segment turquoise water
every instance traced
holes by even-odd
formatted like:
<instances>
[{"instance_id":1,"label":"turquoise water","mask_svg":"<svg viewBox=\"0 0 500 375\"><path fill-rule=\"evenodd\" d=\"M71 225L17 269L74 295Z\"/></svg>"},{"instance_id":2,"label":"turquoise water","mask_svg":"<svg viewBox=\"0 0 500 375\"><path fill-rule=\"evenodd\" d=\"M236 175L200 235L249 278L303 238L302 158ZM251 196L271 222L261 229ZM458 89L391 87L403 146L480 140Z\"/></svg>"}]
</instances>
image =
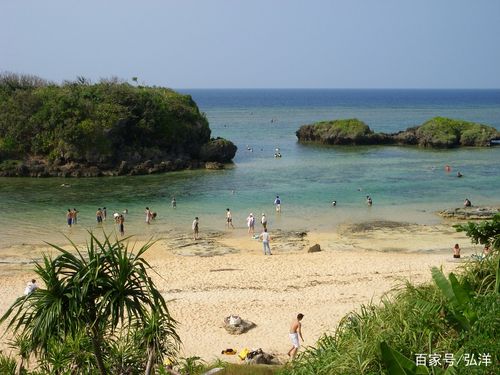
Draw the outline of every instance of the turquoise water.
<instances>
[{"instance_id":1,"label":"turquoise water","mask_svg":"<svg viewBox=\"0 0 500 375\"><path fill-rule=\"evenodd\" d=\"M295 133L300 125L320 120L357 117L378 131L391 132L404 129L438 115L487 123L500 129L500 91L378 90L188 90L210 121L213 136L222 136L232 140L239 148L233 164L223 171L196 170L149 176L76 179L0 179L0 238L3 246L25 243L33 244L61 239L63 233L73 239L83 238L86 229L95 227L94 213L98 207L106 206L110 217L114 211L130 210L125 223L127 233L144 236L167 235L172 230L189 231L194 216L200 216L200 230L224 228L225 208L231 208L236 226L244 227L247 215L251 212L258 216L264 211L268 216L271 228L314 228L331 231L338 223L375 219L389 219L425 223L439 222L435 210L460 206L467 196L475 205L500 204L500 148L471 148L455 150L427 150L409 147L334 147L303 145L297 143ZM80 211L78 227L70 229L65 226L65 211L74 206ZM144 206L148 206L158 213L158 219L148 227L144 222ZM273 202L276 193L282 197L283 211L281 215L274 213ZM365 197L369 193L375 202L372 207L365 206ZM177 198L177 210L169 207L172 195ZM279 159L272 157L278 146L283 157ZM444 165L453 166L451 174L444 171ZM115 228L109 220L105 225L107 231ZM454 177L459 169L464 178ZM334 209L330 204L332 199L338 202ZM64 182L71 187L60 187Z\"/></svg>"}]
</instances>

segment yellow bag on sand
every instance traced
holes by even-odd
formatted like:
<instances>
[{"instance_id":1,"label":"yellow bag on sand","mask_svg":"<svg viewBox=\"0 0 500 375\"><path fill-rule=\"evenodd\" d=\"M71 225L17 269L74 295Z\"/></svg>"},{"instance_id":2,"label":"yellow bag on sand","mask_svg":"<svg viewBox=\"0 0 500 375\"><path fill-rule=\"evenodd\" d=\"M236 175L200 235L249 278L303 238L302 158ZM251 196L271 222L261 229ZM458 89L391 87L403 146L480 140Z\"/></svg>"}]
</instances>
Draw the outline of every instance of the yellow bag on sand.
<instances>
[{"instance_id":1,"label":"yellow bag on sand","mask_svg":"<svg viewBox=\"0 0 500 375\"><path fill-rule=\"evenodd\" d=\"M249 349L247 348L245 348L241 350L238 355L241 360L245 360L247 356L248 352L249 354Z\"/></svg>"}]
</instances>

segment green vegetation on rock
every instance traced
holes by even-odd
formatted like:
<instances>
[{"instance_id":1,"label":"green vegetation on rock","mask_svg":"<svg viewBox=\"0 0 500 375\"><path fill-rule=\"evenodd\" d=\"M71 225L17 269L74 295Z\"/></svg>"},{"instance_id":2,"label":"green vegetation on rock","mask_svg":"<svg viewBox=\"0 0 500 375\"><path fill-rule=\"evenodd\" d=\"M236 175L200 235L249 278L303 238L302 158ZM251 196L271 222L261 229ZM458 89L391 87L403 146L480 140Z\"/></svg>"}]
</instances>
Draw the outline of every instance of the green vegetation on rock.
<instances>
[{"instance_id":1,"label":"green vegetation on rock","mask_svg":"<svg viewBox=\"0 0 500 375\"><path fill-rule=\"evenodd\" d=\"M103 80L93 85L83 78L57 85L32 76L21 76L13 74L2 74L0 78L0 161L11 160L22 160L25 164L24 172L35 169L34 164L50 165L50 170L61 171L60 165L71 165L76 169L95 165L100 171L117 170L121 162L129 163L128 170L141 163L150 161L154 164L181 159L185 161L199 160L201 148L210 141L211 132L206 118L189 95L181 95L168 88L135 86L116 80ZM223 156L215 155L211 161L228 162L234 157L234 153L227 153ZM23 169L16 168L17 174L22 175Z\"/></svg>"},{"instance_id":2,"label":"green vegetation on rock","mask_svg":"<svg viewBox=\"0 0 500 375\"><path fill-rule=\"evenodd\" d=\"M296 133L299 141L338 145L375 145L382 144L415 145L425 147L448 148L463 146L489 146L492 139L500 139L500 132L495 128L485 125L459 120L437 117L426 122L420 126L409 128L407 130L391 134L375 133L364 123L358 119L339 120L324 122L320 122L310 125L303 125Z\"/></svg>"}]
</instances>

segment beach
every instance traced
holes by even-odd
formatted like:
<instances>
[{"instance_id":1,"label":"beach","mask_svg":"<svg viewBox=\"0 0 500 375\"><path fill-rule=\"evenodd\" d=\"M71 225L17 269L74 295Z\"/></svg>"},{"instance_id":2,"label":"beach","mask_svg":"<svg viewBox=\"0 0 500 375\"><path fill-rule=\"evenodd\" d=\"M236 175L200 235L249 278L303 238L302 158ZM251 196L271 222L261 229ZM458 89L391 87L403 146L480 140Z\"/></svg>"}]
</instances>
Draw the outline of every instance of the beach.
<instances>
[{"instance_id":1,"label":"beach","mask_svg":"<svg viewBox=\"0 0 500 375\"><path fill-rule=\"evenodd\" d=\"M440 266L447 273L460 266L467 257L482 250L473 245L463 233L457 233L448 221L434 226L387 221L369 221L355 224L340 225L335 231L270 231L272 256L264 256L261 242L250 237L243 228L220 231L200 231L201 240L194 241L190 232L171 232L165 237L158 236L155 243L145 255L155 272L149 271L158 288L167 301L171 314L179 323L177 331L182 341L181 357L198 356L209 362L217 358L234 362L239 361L236 356L220 355L223 349L260 348L275 355L283 362L287 360L286 354L291 345L288 338L288 328L291 321L299 312L304 314L303 324L304 346L312 346L325 333L332 332L342 317L362 304L379 303L381 297L407 279L415 283L430 281L430 267ZM35 259L48 250L47 246L34 247L28 244L24 252L20 248L2 249L4 262L0 264L0 281L2 285L1 315L23 292L27 281L36 276L27 254ZM223 319L232 314L253 322L256 327L241 335L230 335L223 327ZM451 249L456 242L461 246L463 259L453 260ZM313 244L319 244L322 251L314 253L306 252ZM144 240L131 238L130 245L141 246ZM4 336L0 349L6 352L10 350Z\"/></svg>"}]
</instances>

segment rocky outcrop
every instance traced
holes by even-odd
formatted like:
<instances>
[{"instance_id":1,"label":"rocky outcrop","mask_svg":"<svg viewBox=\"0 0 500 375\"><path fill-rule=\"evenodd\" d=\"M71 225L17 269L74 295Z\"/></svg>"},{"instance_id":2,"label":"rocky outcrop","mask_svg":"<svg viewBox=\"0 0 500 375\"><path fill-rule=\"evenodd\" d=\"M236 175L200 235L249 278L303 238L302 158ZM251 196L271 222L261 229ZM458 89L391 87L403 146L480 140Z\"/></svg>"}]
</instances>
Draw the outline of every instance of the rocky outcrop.
<instances>
[{"instance_id":1,"label":"rocky outcrop","mask_svg":"<svg viewBox=\"0 0 500 375\"><path fill-rule=\"evenodd\" d=\"M310 253L321 252L321 248L319 244L316 244L312 246L308 249L308 251L306 252Z\"/></svg>"},{"instance_id":2,"label":"rocky outcrop","mask_svg":"<svg viewBox=\"0 0 500 375\"><path fill-rule=\"evenodd\" d=\"M242 334L255 327L256 326L253 322L236 317L237 318L238 318L236 321L234 316L229 316L224 319L224 329L230 334L234 335L238 335Z\"/></svg>"},{"instance_id":3,"label":"rocky outcrop","mask_svg":"<svg viewBox=\"0 0 500 375\"><path fill-rule=\"evenodd\" d=\"M178 93L168 88L139 86L118 80L103 80L94 84L80 79L58 85L34 77L11 74L0 74L0 165L0 176L28 176L41 177L58 176L73 177L152 174L184 169L207 168L221 169L220 164L230 162L236 151L236 146L231 142L221 138L213 139L207 118L199 109L191 96Z\"/></svg>"},{"instance_id":4,"label":"rocky outcrop","mask_svg":"<svg viewBox=\"0 0 500 375\"><path fill-rule=\"evenodd\" d=\"M492 219L496 214L500 213L500 207L463 207L461 208L453 208L444 210L438 213L439 215L445 218L453 219L466 220L483 220Z\"/></svg>"},{"instance_id":5,"label":"rocky outcrop","mask_svg":"<svg viewBox=\"0 0 500 375\"><path fill-rule=\"evenodd\" d=\"M483 147L492 145L492 141L500 139L500 131L490 126L459 120L436 117L417 127L412 127L400 132L389 134L373 132L365 123L357 119L337 120L317 123L300 127L296 134L300 142L309 142L333 145L415 145L424 147L443 148L450 148L464 146L474 146Z\"/></svg>"},{"instance_id":6,"label":"rocky outcrop","mask_svg":"<svg viewBox=\"0 0 500 375\"><path fill-rule=\"evenodd\" d=\"M213 162L226 163L230 161L234 158L237 148L233 143L225 139L221 138L213 139L202 146L200 152L200 159L205 162L209 161Z\"/></svg>"}]
</instances>

